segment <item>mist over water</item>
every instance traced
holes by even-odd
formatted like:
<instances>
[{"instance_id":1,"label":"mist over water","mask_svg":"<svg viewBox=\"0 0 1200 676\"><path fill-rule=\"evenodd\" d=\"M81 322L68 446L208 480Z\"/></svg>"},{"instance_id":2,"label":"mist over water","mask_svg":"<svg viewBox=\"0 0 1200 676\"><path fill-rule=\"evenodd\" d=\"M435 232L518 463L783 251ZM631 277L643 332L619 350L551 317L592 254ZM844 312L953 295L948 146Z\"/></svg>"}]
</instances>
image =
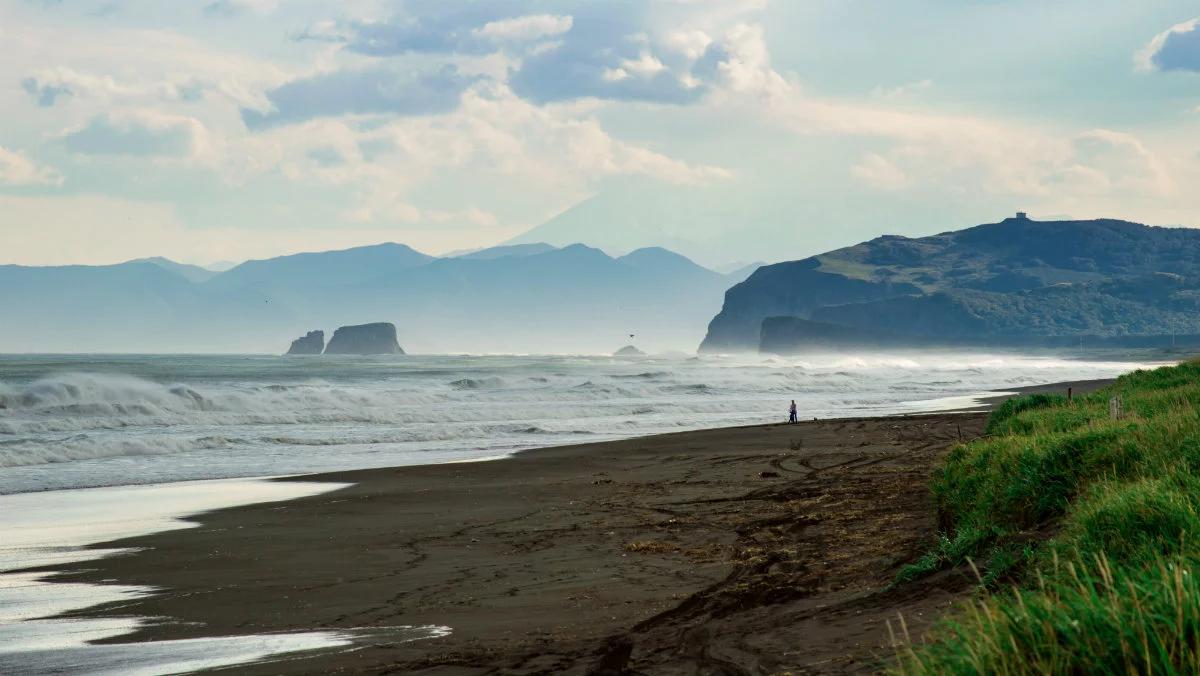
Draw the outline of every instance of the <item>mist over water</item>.
<instances>
[{"instance_id":1,"label":"mist over water","mask_svg":"<svg viewBox=\"0 0 1200 676\"><path fill-rule=\"evenodd\" d=\"M796 358L738 357L652 357L627 360L584 356L411 356L400 358L290 358L255 356L0 356L0 493L218 478L260 476L486 458L528 448L700 428L783 421L790 399L796 399L803 418L902 413L969 404L971 395L1041 383L1115 376L1138 365L1001 354L915 353L911 354L815 355Z\"/></svg>"}]
</instances>

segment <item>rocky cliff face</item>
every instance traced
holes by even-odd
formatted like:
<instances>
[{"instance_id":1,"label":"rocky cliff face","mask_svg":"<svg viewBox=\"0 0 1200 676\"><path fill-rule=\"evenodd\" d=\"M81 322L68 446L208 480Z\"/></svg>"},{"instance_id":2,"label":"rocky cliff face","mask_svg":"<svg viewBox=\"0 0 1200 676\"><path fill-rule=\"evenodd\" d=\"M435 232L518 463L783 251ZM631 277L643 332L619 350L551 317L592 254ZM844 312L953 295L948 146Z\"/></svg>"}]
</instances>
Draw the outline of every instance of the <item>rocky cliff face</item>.
<instances>
[{"instance_id":1,"label":"rocky cliff face","mask_svg":"<svg viewBox=\"0 0 1200 676\"><path fill-rule=\"evenodd\" d=\"M340 327L335 332L325 350L325 354L367 355L405 354L398 342L396 327L390 323L372 323L361 325Z\"/></svg>"},{"instance_id":2,"label":"rocky cliff face","mask_svg":"<svg viewBox=\"0 0 1200 676\"><path fill-rule=\"evenodd\" d=\"M1200 322L1200 231L1186 228L1160 228L1113 220L1039 222L1024 217L921 238L887 236L803 260L766 266L727 292L723 309L712 321L702 351L753 351L763 343L771 352L803 349L812 341L922 344L931 340L970 344L1038 344L1069 336L1144 337L1198 332ZM840 334L833 326L854 329ZM792 318L764 323L770 317Z\"/></svg>"},{"instance_id":3,"label":"rocky cliff face","mask_svg":"<svg viewBox=\"0 0 1200 676\"><path fill-rule=\"evenodd\" d=\"M817 257L803 260L761 267L746 280L727 290L723 310L712 320L700 350L704 352L735 352L758 349L763 319L774 316L793 316L807 318L819 307L877 300L920 291L910 283L894 283L889 280L858 279L822 269L822 263Z\"/></svg>"},{"instance_id":4,"label":"rocky cliff face","mask_svg":"<svg viewBox=\"0 0 1200 676\"><path fill-rule=\"evenodd\" d=\"M287 353L288 356L297 355L319 355L323 353L325 346L324 331L309 331L306 335L293 341Z\"/></svg>"}]
</instances>

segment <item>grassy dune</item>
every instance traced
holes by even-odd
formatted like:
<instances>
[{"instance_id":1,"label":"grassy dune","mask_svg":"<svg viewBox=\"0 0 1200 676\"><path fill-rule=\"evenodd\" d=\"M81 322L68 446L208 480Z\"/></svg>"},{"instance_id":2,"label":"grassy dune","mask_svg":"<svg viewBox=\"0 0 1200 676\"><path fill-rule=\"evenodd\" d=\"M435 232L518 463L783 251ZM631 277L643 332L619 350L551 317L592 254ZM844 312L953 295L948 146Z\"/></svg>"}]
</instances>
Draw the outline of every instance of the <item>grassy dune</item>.
<instances>
[{"instance_id":1,"label":"grassy dune","mask_svg":"<svg viewBox=\"0 0 1200 676\"><path fill-rule=\"evenodd\" d=\"M1027 674L1131 673L1200 674L1200 448L1200 362L1128 374L1107 389L1069 403L1064 397L1038 395L1011 400L993 414L986 437L954 449L932 483L945 533L927 555L900 573L900 583L942 568L965 564L975 567L988 590L969 607L941 625L930 642L913 650L904 647L895 671L900 673ZM1109 403L1112 396L1120 397L1124 414L1113 419Z\"/></svg>"}]
</instances>

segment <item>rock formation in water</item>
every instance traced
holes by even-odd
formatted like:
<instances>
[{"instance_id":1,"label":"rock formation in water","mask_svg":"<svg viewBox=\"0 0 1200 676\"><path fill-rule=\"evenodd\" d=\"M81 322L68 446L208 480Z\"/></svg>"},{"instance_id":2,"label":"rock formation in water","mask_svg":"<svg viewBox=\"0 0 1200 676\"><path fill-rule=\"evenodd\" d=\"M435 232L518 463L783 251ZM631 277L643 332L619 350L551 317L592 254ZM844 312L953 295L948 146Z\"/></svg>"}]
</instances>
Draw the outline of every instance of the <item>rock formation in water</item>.
<instances>
[{"instance_id":1,"label":"rock formation in water","mask_svg":"<svg viewBox=\"0 0 1200 676\"><path fill-rule=\"evenodd\" d=\"M627 345L614 353L614 356L619 357L627 357L646 356L644 352L632 345Z\"/></svg>"},{"instance_id":2,"label":"rock formation in water","mask_svg":"<svg viewBox=\"0 0 1200 676\"><path fill-rule=\"evenodd\" d=\"M397 332L393 323L373 323L361 325L340 327L334 333L325 350L325 354L360 355L368 355L405 354L397 339Z\"/></svg>"},{"instance_id":3,"label":"rock formation in water","mask_svg":"<svg viewBox=\"0 0 1200 676\"><path fill-rule=\"evenodd\" d=\"M321 355L325 347L324 332L319 330L308 332L306 335L293 341L287 353L288 356L297 355Z\"/></svg>"}]
</instances>

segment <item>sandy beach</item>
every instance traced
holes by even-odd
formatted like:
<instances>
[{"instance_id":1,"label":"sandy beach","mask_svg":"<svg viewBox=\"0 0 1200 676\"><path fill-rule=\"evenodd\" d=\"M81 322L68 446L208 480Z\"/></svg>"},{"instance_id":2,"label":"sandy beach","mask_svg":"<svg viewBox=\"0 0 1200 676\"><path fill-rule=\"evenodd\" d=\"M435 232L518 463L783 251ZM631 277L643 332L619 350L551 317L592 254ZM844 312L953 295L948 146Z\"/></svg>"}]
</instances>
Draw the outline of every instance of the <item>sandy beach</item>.
<instances>
[{"instance_id":1,"label":"sandy beach","mask_svg":"<svg viewBox=\"0 0 1200 676\"><path fill-rule=\"evenodd\" d=\"M969 578L950 572L894 591L886 588L898 569L925 549L937 526L926 484L937 457L958 441L980 435L987 415L968 412L719 429L531 451L500 461L370 470L303 477L305 481L349 482L354 485L315 497L215 511L196 518L200 526L99 545L137 548L131 553L67 567L61 580L146 585L164 589L162 594L85 611L88 616L154 616L164 620L135 634L133 641L321 629L362 629L355 648L323 652L235 668L240 673L426 673L430 674L537 673L850 673L875 671L889 656L886 621L902 616L914 636L971 587ZM446 637L404 643L390 627L437 625L452 629ZM1073 383L1078 393L1101 383Z\"/></svg>"}]
</instances>

